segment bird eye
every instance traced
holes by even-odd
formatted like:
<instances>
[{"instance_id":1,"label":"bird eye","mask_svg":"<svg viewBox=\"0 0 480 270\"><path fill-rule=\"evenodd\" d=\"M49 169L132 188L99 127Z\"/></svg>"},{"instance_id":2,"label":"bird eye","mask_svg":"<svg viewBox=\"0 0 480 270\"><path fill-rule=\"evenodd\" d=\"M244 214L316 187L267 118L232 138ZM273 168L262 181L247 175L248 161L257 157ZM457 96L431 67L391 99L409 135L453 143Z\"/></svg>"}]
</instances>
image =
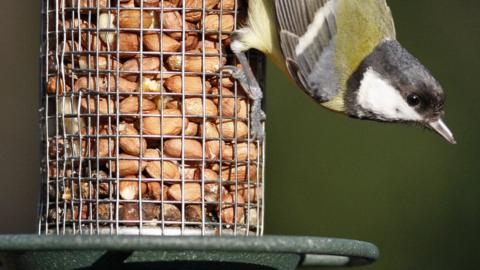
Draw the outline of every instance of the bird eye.
<instances>
[{"instance_id":1,"label":"bird eye","mask_svg":"<svg viewBox=\"0 0 480 270\"><path fill-rule=\"evenodd\" d=\"M420 104L420 100L419 96L415 94L412 94L407 97L407 101L410 106L414 107Z\"/></svg>"}]
</instances>

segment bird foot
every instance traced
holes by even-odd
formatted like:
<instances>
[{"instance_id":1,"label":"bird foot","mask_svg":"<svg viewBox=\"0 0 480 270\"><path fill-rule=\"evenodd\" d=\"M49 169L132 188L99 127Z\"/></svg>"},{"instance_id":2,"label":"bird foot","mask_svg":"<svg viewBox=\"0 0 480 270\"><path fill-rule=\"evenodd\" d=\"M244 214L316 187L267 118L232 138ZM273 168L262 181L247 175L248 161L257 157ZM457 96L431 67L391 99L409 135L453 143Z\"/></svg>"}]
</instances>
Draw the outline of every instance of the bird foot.
<instances>
[{"instance_id":1,"label":"bird foot","mask_svg":"<svg viewBox=\"0 0 480 270\"><path fill-rule=\"evenodd\" d=\"M266 115L262 108L262 103L263 93L256 79L253 75L253 73L249 73L242 69L235 66L225 66L221 69L231 74L240 84L246 93L253 103L251 107L250 117L251 121L251 132L253 139L263 140L265 136L265 132L263 123L266 119Z\"/></svg>"}]
</instances>

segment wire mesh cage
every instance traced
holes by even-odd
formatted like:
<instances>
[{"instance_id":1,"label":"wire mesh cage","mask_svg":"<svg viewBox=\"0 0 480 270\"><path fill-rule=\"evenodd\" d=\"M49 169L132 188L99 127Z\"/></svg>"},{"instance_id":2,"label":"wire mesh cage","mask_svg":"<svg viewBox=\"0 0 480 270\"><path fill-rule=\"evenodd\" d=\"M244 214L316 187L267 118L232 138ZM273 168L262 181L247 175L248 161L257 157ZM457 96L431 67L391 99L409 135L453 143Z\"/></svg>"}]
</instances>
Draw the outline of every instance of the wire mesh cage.
<instances>
[{"instance_id":1,"label":"wire mesh cage","mask_svg":"<svg viewBox=\"0 0 480 270\"><path fill-rule=\"evenodd\" d=\"M264 141L252 138L250 130L250 101L238 83L221 69L224 64L236 65L235 58L228 49L232 33L242 20L241 11L247 1L229 0L43 0L41 121L42 137L42 185L39 212L39 234L116 234L159 235L262 235L264 210ZM257 77L262 83L265 62L260 54L251 53L250 58Z\"/></svg>"}]
</instances>

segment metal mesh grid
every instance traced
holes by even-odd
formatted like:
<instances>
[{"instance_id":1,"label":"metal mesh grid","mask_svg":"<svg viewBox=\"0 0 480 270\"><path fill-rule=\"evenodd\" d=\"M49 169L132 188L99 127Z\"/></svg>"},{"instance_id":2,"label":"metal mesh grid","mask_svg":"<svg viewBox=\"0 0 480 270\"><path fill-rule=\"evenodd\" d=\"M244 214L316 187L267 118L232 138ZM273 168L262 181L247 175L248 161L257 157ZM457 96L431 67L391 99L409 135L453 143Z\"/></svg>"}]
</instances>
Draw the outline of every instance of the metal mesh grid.
<instances>
[{"instance_id":1,"label":"metal mesh grid","mask_svg":"<svg viewBox=\"0 0 480 270\"><path fill-rule=\"evenodd\" d=\"M41 115L42 143L42 196L40 204L39 234L143 234L166 235L263 235L264 142L250 138L249 100L237 82L219 70L223 64L236 64L235 58L228 49L231 34L241 18L237 7L245 2L235 0L160 0L43 0L42 5L43 26ZM264 71L263 56L251 54L255 63L254 67L261 83Z\"/></svg>"}]
</instances>

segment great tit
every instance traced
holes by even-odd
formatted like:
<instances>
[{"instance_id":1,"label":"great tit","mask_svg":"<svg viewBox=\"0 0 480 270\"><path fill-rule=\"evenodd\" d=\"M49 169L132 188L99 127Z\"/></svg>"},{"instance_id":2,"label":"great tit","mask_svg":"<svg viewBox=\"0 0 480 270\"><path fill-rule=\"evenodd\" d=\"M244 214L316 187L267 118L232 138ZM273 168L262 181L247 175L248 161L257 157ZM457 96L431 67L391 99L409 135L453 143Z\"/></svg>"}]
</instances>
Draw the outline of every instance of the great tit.
<instances>
[{"instance_id":1,"label":"great tit","mask_svg":"<svg viewBox=\"0 0 480 270\"><path fill-rule=\"evenodd\" d=\"M262 122L265 117L261 107L262 92L249 65L245 52L253 48L264 53L287 74L311 97L319 103L330 110L343 113L354 118L388 122L418 123L435 131L452 144L456 143L452 133L443 121L445 96L441 86L428 70L397 41L392 14L385 0L248 0L248 21L234 33L231 48L244 68L226 67L240 82L253 101L252 110L252 127L255 136L263 136Z\"/></svg>"}]
</instances>

